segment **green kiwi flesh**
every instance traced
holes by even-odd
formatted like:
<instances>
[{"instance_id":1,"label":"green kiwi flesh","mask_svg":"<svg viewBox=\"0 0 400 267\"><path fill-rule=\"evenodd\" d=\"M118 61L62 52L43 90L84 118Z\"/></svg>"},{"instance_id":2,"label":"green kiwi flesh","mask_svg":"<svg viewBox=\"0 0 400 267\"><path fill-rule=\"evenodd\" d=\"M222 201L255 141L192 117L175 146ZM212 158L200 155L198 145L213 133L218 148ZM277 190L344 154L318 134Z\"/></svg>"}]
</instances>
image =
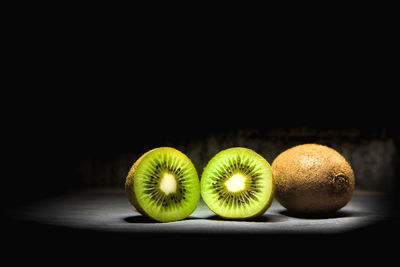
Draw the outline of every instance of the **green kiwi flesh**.
<instances>
[{"instance_id":1,"label":"green kiwi flesh","mask_svg":"<svg viewBox=\"0 0 400 267\"><path fill-rule=\"evenodd\" d=\"M315 144L306 144L293 147L281 153L273 162L271 167L273 172L275 183L275 191L276 197L279 203L290 211L295 213L316 215L332 213L345 206L350 200L352 196L354 188L355 180L353 171L350 165L343 156L333 149L326 146Z\"/></svg>"},{"instance_id":2,"label":"green kiwi flesh","mask_svg":"<svg viewBox=\"0 0 400 267\"><path fill-rule=\"evenodd\" d=\"M161 147L149 151L143 154L133 165L126 178L125 189L128 199L138 212L157 221L166 222L181 220L189 216L196 208L200 199L200 190L199 179L195 168L189 158L181 152L173 148L167 147Z\"/></svg>"},{"instance_id":3,"label":"green kiwi flesh","mask_svg":"<svg viewBox=\"0 0 400 267\"><path fill-rule=\"evenodd\" d=\"M224 218L235 219L246 219L258 216L264 213L272 203L273 198L274 186L272 174L269 163L261 156L255 152L246 148L236 147L221 151L210 160L204 170L201 177L201 195L204 201L211 210L218 215Z\"/></svg>"}]
</instances>

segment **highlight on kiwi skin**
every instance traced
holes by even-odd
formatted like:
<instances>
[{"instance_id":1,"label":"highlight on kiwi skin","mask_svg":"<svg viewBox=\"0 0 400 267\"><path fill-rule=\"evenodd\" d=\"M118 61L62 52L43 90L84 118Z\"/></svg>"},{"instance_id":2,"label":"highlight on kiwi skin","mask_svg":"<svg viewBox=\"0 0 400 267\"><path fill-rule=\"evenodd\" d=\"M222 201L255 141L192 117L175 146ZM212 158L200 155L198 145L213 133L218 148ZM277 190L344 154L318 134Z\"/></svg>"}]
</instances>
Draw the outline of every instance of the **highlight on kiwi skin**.
<instances>
[{"instance_id":1,"label":"highlight on kiwi skin","mask_svg":"<svg viewBox=\"0 0 400 267\"><path fill-rule=\"evenodd\" d=\"M344 207L351 199L353 192L355 183L355 179L353 171L346 159L335 150L326 146L315 144L305 144L293 147L281 153L272 163L272 169L276 187L276 198L280 204L293 213L309 215L320 215L332 213Z\"/></svg>"},{"instance_id":2,"label":"highlight on kiwi skin","mask_svg":"<svg viewBox=\"0 0 400 267\"><path fill-rule=\"evenodd\" d=\"M189 216L196 208L200 199L200 188L198 175L194 166L189 158L181 152L171 147L160 147L149 151L143 154L133 165L130 170L126 179L125 190L130 203L143 215L161 222L167 222L181 220Z\"/></svg>"},{"instance_id":3,"label":"highlight on kiwi skin","mask_svg":"<svg viewBox=\"0 0 400 267\"><path fill-rule=\"evenodd\" d=\"M271 169L269 163L261 156L255 152L246 148L236 147L221 151L210 160L204 170L201 177L201 196L209 208L215 213L223 218L238 219L246 219L255 217L261 215L268 209L271 204L273 199L274 185Z\"/></svg>"}]
</instances>

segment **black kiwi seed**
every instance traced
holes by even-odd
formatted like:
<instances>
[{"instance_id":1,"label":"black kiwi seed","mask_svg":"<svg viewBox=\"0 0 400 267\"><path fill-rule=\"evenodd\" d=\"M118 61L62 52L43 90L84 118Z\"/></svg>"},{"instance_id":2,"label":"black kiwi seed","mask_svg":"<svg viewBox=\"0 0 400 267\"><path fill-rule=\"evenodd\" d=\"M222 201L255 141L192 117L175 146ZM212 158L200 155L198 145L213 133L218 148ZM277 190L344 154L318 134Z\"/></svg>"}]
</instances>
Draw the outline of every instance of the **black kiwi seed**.
<instances>
[{"instance_id":1,"label":"black kiwi seed","mask_svg":"<svg viewBox=\"0 0 400 267\"><path fill-rule=\"evenodd\" d=\"M171 204L175 203L177 204L186 199L185 194L187 188L183 188L181 183L183 179L184 174L184 170L173 165L169 162L156 162L154 166L153 173L150 177L150 179L144 187L146 188L145 193L149 194L151 199L159 205L166 208ZM163 173L163 170L170 173L174 174L177 180L177 192L169 195L166 195L157 188L157 184L158 185Z\"/></svg>"},{"instance_id":2,"label":"black kiwi seed","mask_svg":"<svg viewBox=\"0 0 400 267\"><path fill-rule=\"evenodd\" d=\"M251 162L248 161L242 162L240 158L236 158L236 162L232 162L226 166L225 165L225 170L221 170L218 174L214 176L214 180L209 188L218 194L218 200L225 203L231 203L237 205L241 205L245 203L250 203L250 199L258 200L256 193L261 192L257 189L258 187L258 181L260 174L256 172L254 166L250 166ZM232 176L234 172L239 172L248 177L247 190L233 194L227 193L225 185L222 183Z\"/></svg>"},{"instance_id":3,"label":"black kiwi seed","mask_svg":"<svg viewBox=\"0 0 400 267\"><path fill-rule=\"evenodd\" d=\"M272 184L271 171L268 162L255 152L246 148L234 147L220 152L214 158L210 160L203 172L201 179L202 196L204 201L214 212L222 217L229 218L250 218L261 214L266 211L270 205L272 197ZM239 175L243 177L234 182L235 175ZM231 184L229 179L234 176ZM256 190L261 191L262 188L262 193L257 193ZM247 209L248 205L252 209Z\"/></svg>"}]
</instances>

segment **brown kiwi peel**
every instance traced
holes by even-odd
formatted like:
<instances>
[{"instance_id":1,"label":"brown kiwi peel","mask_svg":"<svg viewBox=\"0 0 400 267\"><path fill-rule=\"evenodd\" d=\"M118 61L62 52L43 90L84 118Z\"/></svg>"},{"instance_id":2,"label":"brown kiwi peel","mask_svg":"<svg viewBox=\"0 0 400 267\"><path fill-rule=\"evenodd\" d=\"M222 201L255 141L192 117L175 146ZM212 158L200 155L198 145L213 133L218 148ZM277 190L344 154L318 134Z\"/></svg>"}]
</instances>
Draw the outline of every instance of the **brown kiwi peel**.
<instances>
[{"instance_id":1,"label":"brown kiwi peel","mask_svg":"<svg viewBox=\"0 0 400 267\"><path fill-rule=\"evenodd\" d=\"M141 156L132 166L130 170L126 179L125 186L125 191L129 201L136 209L136 210L142 214L146 215L146 213L140 206L137 201L137 200L134 189L134 179L137 168L142 160L148 154L155 149L151 149L153 150L148 151Z\"/></svg>"},{"instance_id":2,"label":"brown kiwi peel","mask_svg":"<svg viewBox=\"0 0 400 267\"><path fill-rule=\"evenodd\" d=\"M281 153L273 162L271 166L273 175L275 182L275 195L277 200L285 207L289 210L297 213L314 214L321 214L334 212L347 204L351 199L354 189L355 180L353 170L345 158L332 148L325 146L314 144L306 144L291 148Z\"/></svg>"}]
</instances>

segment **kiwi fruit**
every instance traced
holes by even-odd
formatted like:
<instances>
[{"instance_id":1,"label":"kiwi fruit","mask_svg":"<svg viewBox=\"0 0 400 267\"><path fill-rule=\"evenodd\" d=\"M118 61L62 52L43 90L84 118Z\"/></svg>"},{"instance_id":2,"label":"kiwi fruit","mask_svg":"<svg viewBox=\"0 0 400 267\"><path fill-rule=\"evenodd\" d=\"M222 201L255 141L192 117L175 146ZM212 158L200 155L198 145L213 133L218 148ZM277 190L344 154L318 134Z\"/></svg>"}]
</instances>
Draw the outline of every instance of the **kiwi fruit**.
<instances>
[{"instance_id":1,"label":"kiwi fruit","mask_svg":"<svg viewBox=\"0 0 400 267\"><path fill-rule=\"evenodd\" d=\"M274 188L272 173L269 163L261 156L252 150L246 148L236 147L224 150L218 153L209 161L202 174L200 183L201 187L201 195L204 201L213 212L221 217L231 219L246 219L255 217L264 213L272 203Z\"/></svg>"},{"instance_id":2,"label":"kiwi fruit","mask_svg":"<svg viewBox=\"0 0 400 267\"><path fill-rule=\"evenodd\" d=\"M305 144L293 147L283 152L276 157L271 166L275 184L275 195L278 202L288 210L294 213L303 214L311 214L316 215L332 213L345 206L351 199L353 192L355 183L355 179L353 171L346 159L335 150L326 146L315 144Z\"/></svg>"},{"instance_id":3,"label":"kiwi fruit","mask_svg":"<svg viewBox=\"0 0 400 267\"><path fill-rule=\"evenodd\" d=\"M151 150L143 154L133 165L130 170L126 179L125 190L130 203L135 207L138 212L157 221L166 222L181 220L189 216L196 208L200 199L200 187L198 175L194 166L189 158L181 152L171 147L159 147Z\"/></svg>"}]
</instances>

